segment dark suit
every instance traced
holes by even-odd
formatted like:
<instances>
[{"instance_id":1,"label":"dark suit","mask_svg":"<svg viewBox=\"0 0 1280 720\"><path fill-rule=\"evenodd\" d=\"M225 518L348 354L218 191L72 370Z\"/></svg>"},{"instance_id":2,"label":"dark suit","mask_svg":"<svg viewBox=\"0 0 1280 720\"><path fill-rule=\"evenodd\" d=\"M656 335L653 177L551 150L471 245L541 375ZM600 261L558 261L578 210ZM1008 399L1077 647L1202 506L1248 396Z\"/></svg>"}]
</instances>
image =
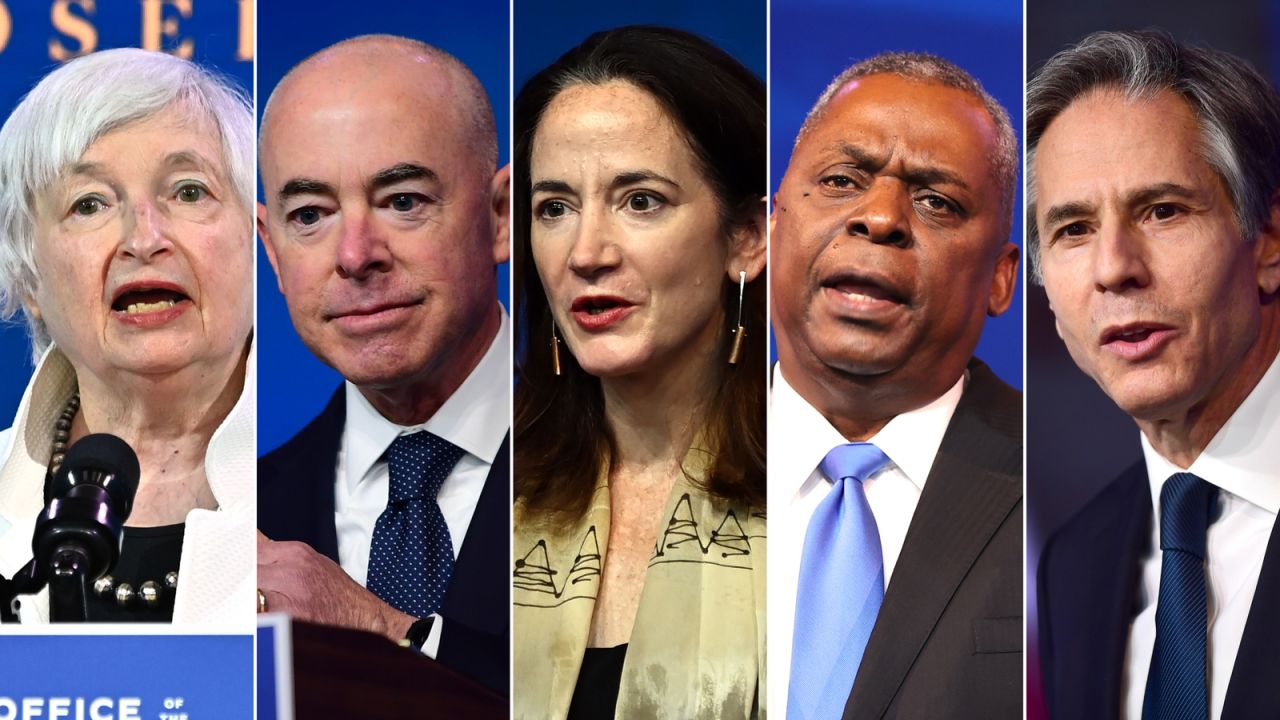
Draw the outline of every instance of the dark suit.
<instances>
[{"instance_id":1,"label":"dark suit","mask_svg":"<svg viewBox=\"0 0 1280 720\"><path fill-rule=\"evenodd\" d=\"M1041 668L1047 704L1053 720L1118 718L1123 702L1125 662L1130 626L1136 614L1144 554L1150 550L1153 506L1145 463L1139 462L1113 481L1047 541L1039 565L1038 591ZM1222 719L1280 718L1280 531L1279 523L1271 534L1259 580L1227 692Z\"/></svg>"},{"instance_id":2,"label":"dark suit","mask_svg":"<svg viewBox=\"0 0 1280 720\"><path fill-rule=\"evenodd\" d=\"M970 363L970 379L945 434L916 509L843 714L846 720L873 718L1018 718L1022 717L1023 623L1022 397L976 359Z\"/></svg>"},{"instance_id":3,"label":"dark suit","mask_svg":"<svg viewBox=\"0 0 1280 720\"><path fill-rule=\"evenodd\" d=\"M444 618L437 660L506 696L509 688L509 591L510 517L509 434L495 459L467 531L439 614ZM287 443L258 460L258 522L260 530L270 539L302 541L337 562L338 546L334 517L336 462L345 420L345 395L341 386L322 413Z\"/></svg>"}]
</instances>

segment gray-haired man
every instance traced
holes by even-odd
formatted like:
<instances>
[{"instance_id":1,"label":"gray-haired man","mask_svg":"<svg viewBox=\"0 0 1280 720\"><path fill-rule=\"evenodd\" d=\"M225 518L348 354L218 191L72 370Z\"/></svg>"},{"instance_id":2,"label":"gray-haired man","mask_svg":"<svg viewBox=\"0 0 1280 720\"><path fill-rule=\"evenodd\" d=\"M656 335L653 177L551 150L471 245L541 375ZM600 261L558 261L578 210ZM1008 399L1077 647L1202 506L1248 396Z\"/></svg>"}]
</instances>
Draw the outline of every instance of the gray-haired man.
<instances>
[{"instance_id":1,"label":"gray-haired man","mask_svg":"<svg viewBox=\"0 0 1280 720\"><path fill-rule=\"evenodd\" d=\"M1048 541L1040 565L1040 629L1046 694L1054 718L1274 717L1280 710L1280 624L1274 611L1280 601L1280 541L1273 530L1280 505L1280 297L1280 99L1272 86L1246 63L1226 53L1187 47L1157 33L1098 33L1052 58L1030 85L1028 95L1031 255L1056 317L1057 329L1075 361L1140 428L1144 461L1125 471Z\"/></svg>"},{"instance_id":2,"label":"gray-haired man","mask_svg":"<svg viewBox=\"0 0 1280 720\"><path fill-rule=\"evenodd\" d=\"M770 699L791 718L1021 717L1022 544L1021 397L972 356L986 318L1009 308L1019 253L1009 239L1017 171L1017 143L1007 114L964 70L931 55L893 53L873 57L841 73L817 102L800 133L775 201L771 250L772 297L779 361L773 376L770 442Z\"/></svg>"}]
</instances>

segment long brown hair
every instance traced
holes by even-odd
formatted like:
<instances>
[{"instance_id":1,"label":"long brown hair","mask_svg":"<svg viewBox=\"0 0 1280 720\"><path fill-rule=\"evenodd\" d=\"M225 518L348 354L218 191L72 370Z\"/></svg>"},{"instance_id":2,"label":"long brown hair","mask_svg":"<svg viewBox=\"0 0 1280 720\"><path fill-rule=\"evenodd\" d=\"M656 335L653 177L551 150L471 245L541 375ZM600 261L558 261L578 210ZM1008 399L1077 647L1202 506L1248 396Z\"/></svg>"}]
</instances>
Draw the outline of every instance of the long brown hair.
<instances>
[{"instance_id":1,"label":"long brown hair","mask_svg":"<svg viewBox=\"0 0 1280 720\"><path fill-rule=\"evenodd\" d=\"M570 86L624 80L650 93L682 129L705 177L715 191L720 211L722 240L728 242L731 230L757 221L760 201L767 193L765 91L762 81L730 55L697 36L680 30L649 26L631 26L595 34L535 76L522 89L515 102L514 273L518 345L524 349L518 364L515 397L515 496L530 508L554 512L568 523L584 514L601 471L615 453L615 441L607 423L600 380L585 372L561 345L561 376L554 375L551 352L552 316L531 252L531 147L542 113L559 92ZM763 507L765 499L765 273L761 274L745 288L742 317L746 333L737 365L728 364L730 334L737 324L738 286L726 279L721 292L725 320L716 368L720 368L702 436L715 458L704 484L709 493L727 501Z\"/></svg>"}]
</instances>

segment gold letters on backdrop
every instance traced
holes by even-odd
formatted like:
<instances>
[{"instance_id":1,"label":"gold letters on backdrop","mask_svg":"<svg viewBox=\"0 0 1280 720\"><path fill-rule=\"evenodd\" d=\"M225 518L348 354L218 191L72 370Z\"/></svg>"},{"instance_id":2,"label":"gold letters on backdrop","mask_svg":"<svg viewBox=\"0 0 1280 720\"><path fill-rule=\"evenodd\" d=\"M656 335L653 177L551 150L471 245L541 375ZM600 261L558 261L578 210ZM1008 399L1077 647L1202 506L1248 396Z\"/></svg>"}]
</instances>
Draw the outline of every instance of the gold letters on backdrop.
<instances>
[{"instance_id":1,"label":"gold letters on backdrop","mask_svg":"<svg viewBox=\"0 0 1280 720\"><path fill-rule=\"evenodd\" d=\"M94 22L98 9L97 0L53 0L50 4L50 24L55 33L47 41L49 58L61 62L98 50L99 38ZM142 19L138 47L150 50L162 50L168 40L168 52L183 58L191 59L195 48L195 39L182 36L182 22L192 18L197 0L140 0ZM235 3L237 10L236 46L235 54L236 60L250 62L254 57L254 22L255 0L200 0L201 4ZM14 26L12 15L8 7L9 0L0 0L0 53L4 52L13 36ZM114 3L106 3L112 7L119 7Z\"/></svg>"},{"instance_id":2,"label":"gold letters on backdrop","mask_svg":"<svg viewBox=\"0 0 1280 720\"><path fill-rule=\"evenodd\" d=\"M55 0L51 10L51 19L54 29L77 41L78 47L73 51L66 48L59 38L50 38L48 45L50 58L60 62L95 51L97 44L97 30L87 18L95 12L95 0ZM75 15L70 11L73 4L81 9L85 16Z\"/></svg>"}]
</instances>

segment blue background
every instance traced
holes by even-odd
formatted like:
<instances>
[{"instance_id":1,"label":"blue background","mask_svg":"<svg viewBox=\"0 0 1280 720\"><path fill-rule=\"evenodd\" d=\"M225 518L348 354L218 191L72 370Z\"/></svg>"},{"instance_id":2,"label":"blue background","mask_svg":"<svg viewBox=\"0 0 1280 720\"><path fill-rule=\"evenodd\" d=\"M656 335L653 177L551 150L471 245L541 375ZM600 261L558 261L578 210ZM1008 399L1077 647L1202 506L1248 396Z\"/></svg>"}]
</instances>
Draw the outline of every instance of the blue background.
<instances>
[{"instance_id":1,"label":"blue background","mask_svg":"<svg viewBox=\"0 0 1280 720\"><path fill-rule=\"evenodd\" d=\"M98 697L118 698L136 697L141 699L139 717L152 720L161 716L167 698L181 698L183 705L172 712L186 712L189 720L226 720L252 717L252 635L148 636L59 636L25 635L4 637L0 665L0 696L12 698L20 710L22 697L41 697L46 699L44 718L47 714L47 697L86 698L85 717L89 716L88 702ZM75 704L69 717L75 717Z\"/></svg>"},{"instance_id":2,"label":"blue background","mask_svg":"<svg viewBox=\"0 0 1280 720\"><path fill-rule=\"evenodd\" d=\"M363 34L389 33L421 40L451 53L471 69L486 88L497 122L500 163L505 165L509 156L509 10L507 0L469 0L465 2L433 3L428 11L417 3L366 0L356 3L328 3L270 0L258 5L258 33L265 41L260 43L258 61L258 92L260 111L278 82L288 70L318 50L345 39ZM258 282L259 400L258 448L261 455L281 445L318 414L342 380L337 373L317 360L297 338L272 270L259 241L257 274ZM508 305L509 268L506 263L498 269L499 298Z\"/></svg>"},{"instance_id":3,"label":"blue background","mask_svg":"<svg viewBox=\"0 0 1280 720\"><path fill-rule=\"evenodd\" d=\"M57 32L50 21L51 0L5 1L12 23L12 33L0 56L0 117L6 119L24 95L58 64L49 57L48 42L55 38L70 51L78 48L76 41ZM245 89L252 90L253 66L251 61L236 59L239 26L238 5L231 2L221 3L201 2L190 19L180 19L178 27L180 37L194 40L193 60L231 76ZM13 323L0 323L0 430L10 425L33 368L24 323L18 315ZM98 34L98 49L141 46L142 6L137 2L97 2L97 13L89 17ZM169 19L179 17L171 6L165 6L163 17ZM162 47L171 49L175 43L167 40ZM74 14L84 17L77 5Z\"/></svg>"},{"instance_id":4,"label":"blue background","mask_svg":"<svg viewBox=\"0 0 1280 720\"><path fill-rule=\"evenodd\" d=\"M789 161L792 145L807 112L830 81L848 66L883 51L916 51L937 54L971 73L1009 112L1021 147L1023 75L1022 70L1022 17L1020 0L915 0L909 3L890 0L776 0L772 1L770 155L771 187L775 193ZM1010 309L1000 318L988 318L976 352L1005 382L1022 387L1022 285L1020 280ZM1010 241L1023 246L1021 175Z\"/></svg>"},{"instance_id":5,"label":"blue background","mask_svg":"<svg viewBox=\"0 0 1280 720\"><path fill-rule=\"evenodd\" d=\"M766 72L766 4L764 0L656 0L645 2L607 4L594 0L516 0L515 5L515 93L531 76L583 41L593 32L633 24L650 24L674 27L698 34L732 55L764 80Z\"/></svg>"}]
</instances>

